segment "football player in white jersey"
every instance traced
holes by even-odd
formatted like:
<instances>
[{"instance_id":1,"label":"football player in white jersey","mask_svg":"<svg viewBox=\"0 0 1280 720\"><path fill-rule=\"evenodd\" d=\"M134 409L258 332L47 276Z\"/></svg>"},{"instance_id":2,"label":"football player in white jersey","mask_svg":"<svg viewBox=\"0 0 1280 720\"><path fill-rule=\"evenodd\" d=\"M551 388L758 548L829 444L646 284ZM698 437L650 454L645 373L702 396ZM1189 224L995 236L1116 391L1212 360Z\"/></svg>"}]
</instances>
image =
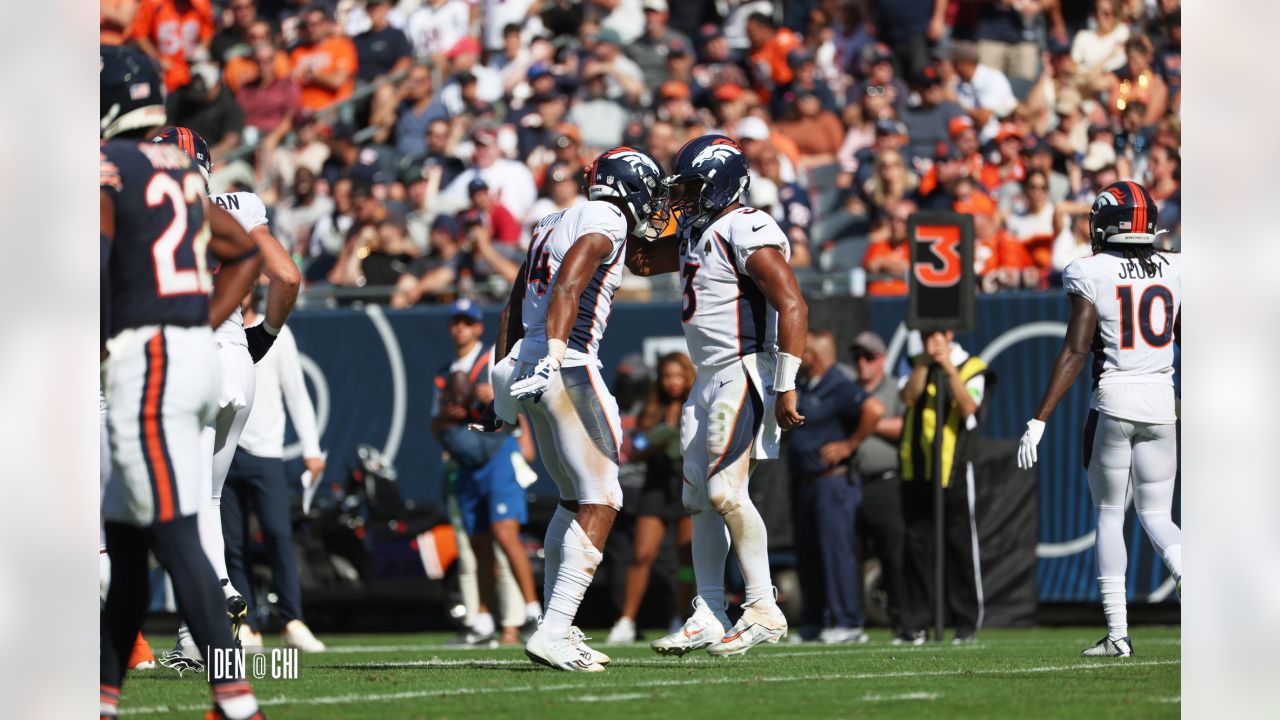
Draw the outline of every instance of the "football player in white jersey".
<instances>
[{"instance_id":1,"label":"football player in white jersey","mask_svg":"<svg viewBox=\"0 0 1280 720\"><path fill-rule=\"evenodd\" d=\"M222 373L216 416L201 433L207 498L198 515L201 542L221 582L234 635L238 636L247 612L247 603L228 579L220 511L220 496L240 437L251 410L255 387L254 364L266 354L283 326L296 300L301 281L300 272L283 245L271 235L263 202L256 194L249 192L210 194L210 200L233 216L256 243L263 257L262 273L268 278L267 305L264 322L245 330L239 303L228 319L215 329L214 338ZM156 136L154 142L174 143L194 159L207 184L212 166L208 146L198 133L186 127L171 127ZM185 624L180 629L174 651L164 658L164 662L188 664L200 654Z\"/></svg>"},{"instance_id":2,"label":"football player in white jersey","mask_svg":"<svg viewBox=\"0 0 1280 720\"><path fill-rule=\"evenodd\" d=\"M787 237L769 215L739 202L749 185L748 163L738 143L720 134L691 139L676 155L671 175L666 180L678 228L676 235L650 243L631 243L627 265L637 276L679 271L684 281L682 318L690 354L699 372L681 417L685 508L692 514L694 567L698 590L693 615L681 629L651 644L656 653L681 655L704 647L713 655L737 655L764 641L775 643L787 633L787 620L777 605L769 567L765 524L748 494L748 479L758 460L777 459L781 430L797 427L805 420L796 410L795 380L807 336L807 307L789 264L790 248ZM723 583L730 538L747 586L743 615L731 629L726 616Z\"/></svg>"},{"instance_id":3,"label":"football player in white jersey","mask_svg":"<svg viewBox=\"0 0 1280 720\"><path fill-rule=\"evenodd\" d=\"M1181 530L1170 517L1178 462L1173 376L1174 342L1180 343L1181 256L1161 252L1154 248L1157 208L1147 190L1137 183L1124 181L1107 186L1096 199L1089 218L1095 254L1072 262L1064 271L1064 286L1072 303L1068 332L1045 393L1019 444L1019 467L1030 468L1037 460L1037 447L1051 413L1074 382L1091 350L1094 355L1091 409L1084 433L1083 457L1096 510L1096 548L1100 590L1109 633L1082 656L1129 657L1135 653L1127 631L1125 572L1128 558L1122 529L1131 477L1139 520L1174 578L1181 596Z\"/></svg>"},{"instance_id":4,"label":"football player in white jersey","mask_svg":"<svg viewBox=\"0 0 1280 720\"><path fill-rule=\"evenodd\" d=\"M503 422L514 423L517 412L524 412L531 422L541 459L559 487L560 502L546 533L545 609L538 629L528 640L524 651L534 661L560 670L600 672L610 659L586 646L572 620L602 558L604 544L623 499L618 477L618 450L621 434L618 406L600 375L597 352L611 309L613 295L620 284L628 237L642 237L651 230L650 220L663 204L662 168L646 153L622 146L601 154L587 171L585 182L589 202L544 217L533 229L528 255L500 321L496 352L503 359L493 367L494 411Z\"/></svg>"}]
</instances>

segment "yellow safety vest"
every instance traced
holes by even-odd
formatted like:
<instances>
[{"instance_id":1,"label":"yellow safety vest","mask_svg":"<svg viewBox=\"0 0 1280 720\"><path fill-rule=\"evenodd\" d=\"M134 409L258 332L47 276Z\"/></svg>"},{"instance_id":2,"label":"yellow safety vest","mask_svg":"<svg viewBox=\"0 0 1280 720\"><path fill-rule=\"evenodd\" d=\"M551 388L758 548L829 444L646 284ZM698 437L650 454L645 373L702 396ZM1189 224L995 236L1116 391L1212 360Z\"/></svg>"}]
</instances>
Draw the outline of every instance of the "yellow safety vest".
<instances>
[{"instance_id":1,"label":"yellow safety vest","mask_svg":"<svg viewBox=\"0 0 1280 720\"><path fill-rule=\"evenodd\" d=\"M937 425L936 410L937 387L930 379L924 391L904 417L904 425L900 450L901 474L904 480L920 479L931 480L933 468L934 433ZM966 433L962 425L962 419L956 404L952 399L949 405L943 430L942 449L942 484L944 488L949 486L958 446ZM975 356L971 356L964 361L959 369L960 378L965 383L987 370L986 362Z\"/></svg>"}]
</instances>

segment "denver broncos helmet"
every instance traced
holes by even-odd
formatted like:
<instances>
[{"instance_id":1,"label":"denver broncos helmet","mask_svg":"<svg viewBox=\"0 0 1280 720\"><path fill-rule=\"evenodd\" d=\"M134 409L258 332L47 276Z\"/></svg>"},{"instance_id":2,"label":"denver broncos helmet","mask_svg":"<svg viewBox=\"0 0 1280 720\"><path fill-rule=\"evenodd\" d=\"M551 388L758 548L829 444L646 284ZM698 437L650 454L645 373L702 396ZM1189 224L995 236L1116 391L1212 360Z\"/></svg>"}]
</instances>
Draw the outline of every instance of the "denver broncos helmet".
<instances>
[{"instance_id":1,"label":"denver broncos helmet","mask_svg":"<svg viewBox=\"0 0 1280 720\"><path fill-rule=\"evenodd\" d=\"M718 213L741 198L750 186L749 167L745 154L737 142L727 136L713 134L699 137L689 141L678 151L673 162L672 174L664 180L671 192L671 210L677 214L677 222L680 229L700 230Z\"/></svg>"},{"instance_id":2,"label":"denver broncos helmet","mask_svg":"<svg viewBox=\"0 0 1280 720\"><path fill-rule=\"evenodd\" d=\"M1158 208L1146 188L1133 181L1121 181L1113 183L1102 190L1097 197L1090 212L1091 242L1096 252L1108 243L1147 245L1155 243Z\"/></svg>"},{"instance_id":3,"label":"denver broncos helmet","mask_svg":"<svg viewBox=\"0 0 1280 720\"><path fill-rule=\"evenodd\" d=\"M194 160L204 178L208 183L212 167L212 162L207 142L195 131L185 127L174 126L165 129L158 135L151 140L156 143L171 143L176 145Z\"/></svg>"},{"instance_id":4,"label":"denver broncos helmet","mask_svg":"<svg viewBox=\"0 0 1280 720\"><path fill-rule=\"evenodd\" d=\"M656 213L665 206L666 188L662 185L663 171L659 163L647 152L623 146L606 151L597 157L587 169L584 179L586 194L589 200L600 200L608 198L619 198L634 222L632 234L637 237L645 237L661 229L652 222Z\"/></svg>"},{"instance_id":5,"label":"denver broncos helmet","mask_svg":"<svg viewBox=\"0 0 1280 720\"><path fill-rule=\"evenodd\" d=\"M105 140L129 131L144 130L163 126L166 121L164 86L160 75L151 59L139 51L117 46L100 46L100 137Z\"/></svg>"}]
</instances>

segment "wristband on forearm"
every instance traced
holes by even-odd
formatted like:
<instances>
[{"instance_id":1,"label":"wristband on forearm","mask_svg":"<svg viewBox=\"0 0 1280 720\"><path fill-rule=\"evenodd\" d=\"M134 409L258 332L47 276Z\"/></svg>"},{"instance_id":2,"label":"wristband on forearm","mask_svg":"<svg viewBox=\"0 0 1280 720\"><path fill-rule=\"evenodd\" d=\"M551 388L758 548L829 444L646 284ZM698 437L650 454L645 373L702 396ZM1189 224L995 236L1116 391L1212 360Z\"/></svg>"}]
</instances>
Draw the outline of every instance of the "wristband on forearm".
<instances>
[{"instance_id":1,"label":"wristband on forearm","mask_svg":"<svg viewBox=\"0 0 1280 720\"><path fill-rule=\"evenodd\" d=\"M564 358L567 351L567 347L565 341L557 339L548 339L547 344L547 357L551 359L556 367L560 367L563 363Z\"/></svg>"},{"instance_id":2,"label":"wristband on forearm","mask_svg":"<svg viewBox=\"0 0 1280 720\"><path fill-rule=\"evenodd\" d=\"M795 390L797 377L801 362L800 358L784 352L777 352L775 370L773 381L773 391L778 393Z\"/></svg>"}]
</instances>

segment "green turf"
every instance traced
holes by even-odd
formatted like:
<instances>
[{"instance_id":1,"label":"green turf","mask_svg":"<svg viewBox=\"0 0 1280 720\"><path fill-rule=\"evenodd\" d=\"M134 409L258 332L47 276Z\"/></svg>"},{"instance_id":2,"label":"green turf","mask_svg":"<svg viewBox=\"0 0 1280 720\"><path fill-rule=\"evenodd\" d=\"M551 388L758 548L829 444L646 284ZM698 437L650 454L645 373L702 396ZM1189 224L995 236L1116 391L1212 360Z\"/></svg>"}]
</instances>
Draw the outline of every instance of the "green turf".
<instances>
[{"instance_id":1,"label":"green turf","mask_svg":"<svg viewBox=\"0 0 1280 720\"><path fill-rule=\"evenodd\" d=\"M891 647L886 632L874 632L870 643L860 646L789 645L763 646L736 660L715 660L701 652L682 659L657 657L643 644L597 647L611 654L614 663L605 674L567 674L531 665L518 647L487 651L443 649L440 635L394 635L325 636L332 652L303 656L298 680L254 680L254 688L270 717L315 719L596 717L619 718L704 718L987 717L1014 718L1178 717L1180 710L1180 631L1176 628L1136 627L1133 633L1136 658L1086 661L1077 654L1103 634L1096 627L984 631L971 646L929 645L913 648ZM163 669L131 673L125 687L122 715L138 717L198 717L211 705L204 678Z\"/></svg>"}]
</instances>

